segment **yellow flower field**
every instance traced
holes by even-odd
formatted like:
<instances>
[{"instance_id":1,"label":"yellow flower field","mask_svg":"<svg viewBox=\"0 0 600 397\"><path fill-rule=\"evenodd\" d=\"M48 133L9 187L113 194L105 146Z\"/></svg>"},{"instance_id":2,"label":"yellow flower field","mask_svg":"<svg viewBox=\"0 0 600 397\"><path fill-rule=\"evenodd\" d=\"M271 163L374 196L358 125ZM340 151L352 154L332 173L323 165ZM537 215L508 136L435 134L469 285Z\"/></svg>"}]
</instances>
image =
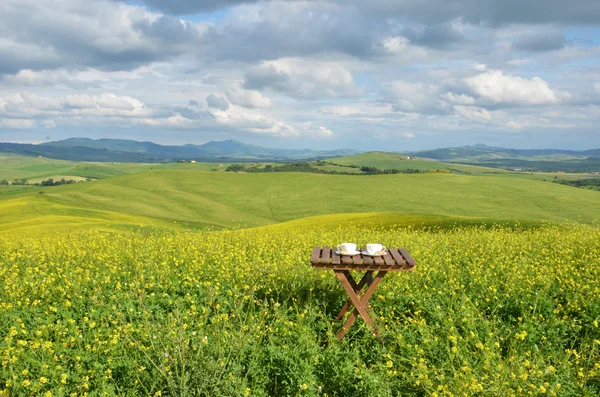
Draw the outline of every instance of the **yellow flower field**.
<instances>
[{"instance_id":1,"label":"yellow flower field","mask_svg":"<svg viewBox=\"0 0 600 397\"><path fill-rule=\"evenodd\" d=\"M292 228L253 229L221 232L176 233L141 230L130 234L90 233L32 239L11 238L0 240L0 395L84 396L287 395L358 396L415 395L459 396L578 395L597 396L600 392L600 229L592 226L564 225L527 229L499 227L438 230L358 228L340 228L336 230ZM313 245L335 245L343 240L363 244L377 240L387 246L405 246L418 262L415 272L388 275L371 300L385 343L378 342L360 320L340 343L334 336L341 324L333 318L347 297L332 272L312 270L308 262Z\"/></svg>"}]
</instances>

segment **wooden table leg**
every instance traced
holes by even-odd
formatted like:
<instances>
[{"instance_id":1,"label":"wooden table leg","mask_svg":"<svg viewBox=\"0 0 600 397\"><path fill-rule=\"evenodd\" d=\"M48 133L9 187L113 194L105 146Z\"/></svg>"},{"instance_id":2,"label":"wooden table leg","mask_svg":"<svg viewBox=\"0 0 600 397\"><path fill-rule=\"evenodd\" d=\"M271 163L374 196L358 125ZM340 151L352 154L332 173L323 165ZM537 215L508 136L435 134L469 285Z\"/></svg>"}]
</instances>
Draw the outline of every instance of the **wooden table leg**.
<instances>
[{"instance_id":1,"label":"wooden table leg","mask_svg":"<svg viewBox=\"0 0 600 397\"><path fill-rule=\"evenodd\" d=\"M388 272L384 271L379 271L376 276L363 295L359 298L343 271L334 271L337 277L348 294L355 308L346 322L338 333L336 338L342 339L355 321L359 314L371 328L373 334L374 334L380 339L382 339L378 329L374 325L367 311L369 298L370 298L379 284Z\"/></svg>"},{"instance_id":2,"label":"wooden table leg","mask_svg":"<svg viewBox=\"0 0 600 397\"><path fill-rule=\"evenodd\" d=\"M357 293L361 292L365 285L369 286L372 283L373 279L372 275L373 271L367 271L363 276L357 286L352 276L348 270L343 272L355 291ZM348 299L336 317L339 320L341 320L348 310L353 302L349 297Z\"/></svg>"}]
</instances>

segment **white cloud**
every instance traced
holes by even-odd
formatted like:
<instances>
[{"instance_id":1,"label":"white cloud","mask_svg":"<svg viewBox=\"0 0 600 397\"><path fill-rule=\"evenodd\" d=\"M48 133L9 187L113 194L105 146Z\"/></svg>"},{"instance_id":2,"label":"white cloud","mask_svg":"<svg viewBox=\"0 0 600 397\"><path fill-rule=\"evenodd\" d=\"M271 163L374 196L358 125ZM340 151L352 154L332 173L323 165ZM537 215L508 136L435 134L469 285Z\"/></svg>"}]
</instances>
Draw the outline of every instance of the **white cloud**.
<instances>
[{"instance_id":1,"label":"white cloud","mask_svg":"<svg viewBox=\"0 0 600 397\"><path fill-rule=\"evenodd\" d=\"M41 120L39 124L44 127L47 128L54 128L56 127L56 123L52 119L48 119L46 120Z\"/></svg>"},{"instance_id":2,"label":"white cloud","mask_svg":"<svg viewBox=\"0 0 600 397\"><path fill-rule=\"evenodd\" d=\"M465 79L465 82L472 91L481 98L495 104L514 105L543 105L556 104L569 98L569 94L552 90L546 81L538 77L529 80L519 77L505 75L500 71L490 71Z\"/></svg>"},{"instance_id":3,"label":"white cloud","mask_svg":"<svg viewBox=\"0 0 600 397\"><path fill-rule=\"evenodd\" d=\"M465 94L456 94L452 92L448 92L448 93L442 95L442 98L453 104L460 105L471 105L475 104L475 98Z\"/></svg>"},{"instance_id":4,"label":"white cloud","mask_svg":"<svg viewBox=\"0 0 600 397\"><path fill-rule=\"evenodd\" d=\"M179 114L166 118L144 118L137 121L138 124L155 127L182 127L191 125L193 122Z\"/></svg>"},{"instance_id":5,"label":"white cloud","mask_svg":"<svg viewBox=\"0 0 600 397\"><path fill-rule=\"evenodd\" d=\"M472 121L480 123L484 123L488 122L492 120L492 115L486 109L469 106L456 105L454 108L459 115Z\"/></svg>"},{"instance_id":6,"label":"white cloud","mask_svg":"<svg viewBox=\"0 0 600 397\"><path fill-rule=\"evenodd\" d=\"M318 138L328 138L334 135L333 131L323 126L314 125L312 122L306 122L301 125L303 135L306 135Z\"/></svg>"},{"instance_id":7,"label":"white cloud","mask_svg":"<svg viewBox=\"0 0 600 397\"><path fill-rule=\"evenodd\" d=\"M415 134L408 132L406 132L402 134L402 136L408 139L412 139L415 138Z\"/></svg>"},{"instance_id":8,"label":"white cloud","mask_svg":"<svg viewBox=\"0 0 600 397\"><path fill-rule=\"evenodd\" d=\"M250 109L260 108L264 109L269 108L272 106L270 99L257 91L240 89L241 88L231 88L226 91L227 97L231 103L237 105Z\"/></svg>"},{"instance_id":9,"label":"white cloud","mask_svg":"<svg viewBox=\"0 0 600 397\"><path fill-rule=\"evenodd\" d=\"M215 108L208 110L213 116L217 123L224 125L241 129L260 134L268 134L282 136L292 136L297 135L297 131L292 127L283 121L278 120L249 109L236 105L231 105L227 110L223 110Z\"/></svg>"},{"instance_id":10,"label":"white cloud","mask_svg":"<svg viewBox=\"0 0 600 397\"><path fill-rule=\"evenodd\" d=\"M38 123L34 120L28 119L0 119L0 129L29 129L38 127Z\"/></svg>"},{"instance_id":11,"label":"white cloud","mask_svg":"<svg viewBox=\"0 0 600 397\"><path fill-rule=\"evenodd\" d=\"M292 58L284 58L272 61L266 61L246 73L244 79L244 88L263 90L268 89L299 99L319 99L325 97L345 97L359 94L358 88L355 86L352 74L341 62L337 62Z\"/></svg>"},{"instance_id":12,"label":"white cloud","mask_svg":"<svg viewBox=\"0 0 600 397\"><path fill-rule=\"evenodd\" d=\"M441 99L439 86L434 84L414 83L398 80L388 84L383 90L380 98L380 102L392 104L394 111L413 113L419 113L436 114L447 113L450 109L447 103Z\"/></svg>"},{"instance_id":13,"label":"white cloud","mask_svg":"<svg viewBox=\"0 0 600 397\"><path fill-rule=\"evenodd\" d=\"M362 110L356 107L348 106L333 106L331 107L323 107L319 108L319 112L323 114L330 115L334 115L343 116L363 114L365 113Z\"/></svg>"}]
</instances>

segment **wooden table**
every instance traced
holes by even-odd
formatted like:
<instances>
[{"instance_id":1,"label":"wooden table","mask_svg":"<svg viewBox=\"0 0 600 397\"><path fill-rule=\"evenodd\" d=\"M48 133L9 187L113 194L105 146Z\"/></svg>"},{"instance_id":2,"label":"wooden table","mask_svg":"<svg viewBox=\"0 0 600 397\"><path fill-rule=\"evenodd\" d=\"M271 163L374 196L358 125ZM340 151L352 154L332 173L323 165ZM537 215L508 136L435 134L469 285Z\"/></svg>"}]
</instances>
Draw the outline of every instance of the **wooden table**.
<instances>
[{"instance_id":1,"label":"wooden table","mask_svg":"<svg viewBox=\"0 0 600 397\"><path fill-rule=\"evenodd\" d=\"M373 294L379 284L388 272L409 271L414 270L416 263L405 248L390 248L384 256L373 257L361 254L352 256L340 255L335 248L325 247L314 247L311 257L311 261L313 269L333 270L349 297L345 304L337 315L337 319L341 320L352 304L355 308L338 333L337 338L342 339L355 321L359 314L371 328L373 334L382 339L378 329L374 324L368 312L369 308L368 300ZM358 285L350 272L352 270L365 271ZM378 273L373 276L374 270ZM361 292L366 285L366 290Z\"/></svg>"}]
</instances>

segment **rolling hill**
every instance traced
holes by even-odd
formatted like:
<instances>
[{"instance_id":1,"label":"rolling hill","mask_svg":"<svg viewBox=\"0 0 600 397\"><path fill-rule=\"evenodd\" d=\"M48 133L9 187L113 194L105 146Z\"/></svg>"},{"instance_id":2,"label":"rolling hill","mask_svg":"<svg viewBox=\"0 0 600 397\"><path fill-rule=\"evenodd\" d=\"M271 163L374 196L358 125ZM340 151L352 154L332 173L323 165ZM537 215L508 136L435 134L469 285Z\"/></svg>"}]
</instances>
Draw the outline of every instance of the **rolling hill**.
<instances>
[{"instance_id":1,"label":"rolling hill","mask_svg":"<svg viewBox=\"0 0 600 397\"><path fill-rule=\"evenodd\" d=\"M600 172L600 149L578 151L557 149L527 150L501 148L479 144L471 146L456 147L406 153L407 155L422 158L432 159L446 162L485 166L489 167L532 171L545 172Z\"/></svg>"},{"instance_id":2,"label":"rolling hill","mask_svg":"<svg viewBox=\"0 0 600 397\"><path fill-rule=\"evenodd\" d=\"M327 158L357 153L359 151L343 149L326 151L317 151L306 149L297 150L264 148L259 146L245 144L235 140L217 141L208 142L202 145L165 146L149 142L139 142L130 140L106 139L71 138L60 141L47 142L40 145L8 143L0 143L0 153L9 153L30 156L41 156L56 159L79 161L114 162L170 162L178 160L215 161L250 161L257 160L266 161L307 160Z\"/></svg>"},{"instance_id":3,"label":"rolling hill","mask_svg":"<svg viewBox=\"0 0 600 397\"><path fill-rule=\"evenodd\" d=\"M589 223L600 218L600 197L598 193L555 184L493 176L483 177L449 174L391 175L369 176L344 176L300 173L256 174L170 170L153 170L144 172L73 185L6 192L0 196L0 232L21 231L43 232L55 230L49 224L60 222L61 230L78 230L82 221L104 225L108 229L146 226L169 227L191 229L213 227L222 228L263 226L318 215L374 213L399 213L400 218L408 216L489 221L543 221L558 222L573 221Z\"/></svg>"}]
</instances>

